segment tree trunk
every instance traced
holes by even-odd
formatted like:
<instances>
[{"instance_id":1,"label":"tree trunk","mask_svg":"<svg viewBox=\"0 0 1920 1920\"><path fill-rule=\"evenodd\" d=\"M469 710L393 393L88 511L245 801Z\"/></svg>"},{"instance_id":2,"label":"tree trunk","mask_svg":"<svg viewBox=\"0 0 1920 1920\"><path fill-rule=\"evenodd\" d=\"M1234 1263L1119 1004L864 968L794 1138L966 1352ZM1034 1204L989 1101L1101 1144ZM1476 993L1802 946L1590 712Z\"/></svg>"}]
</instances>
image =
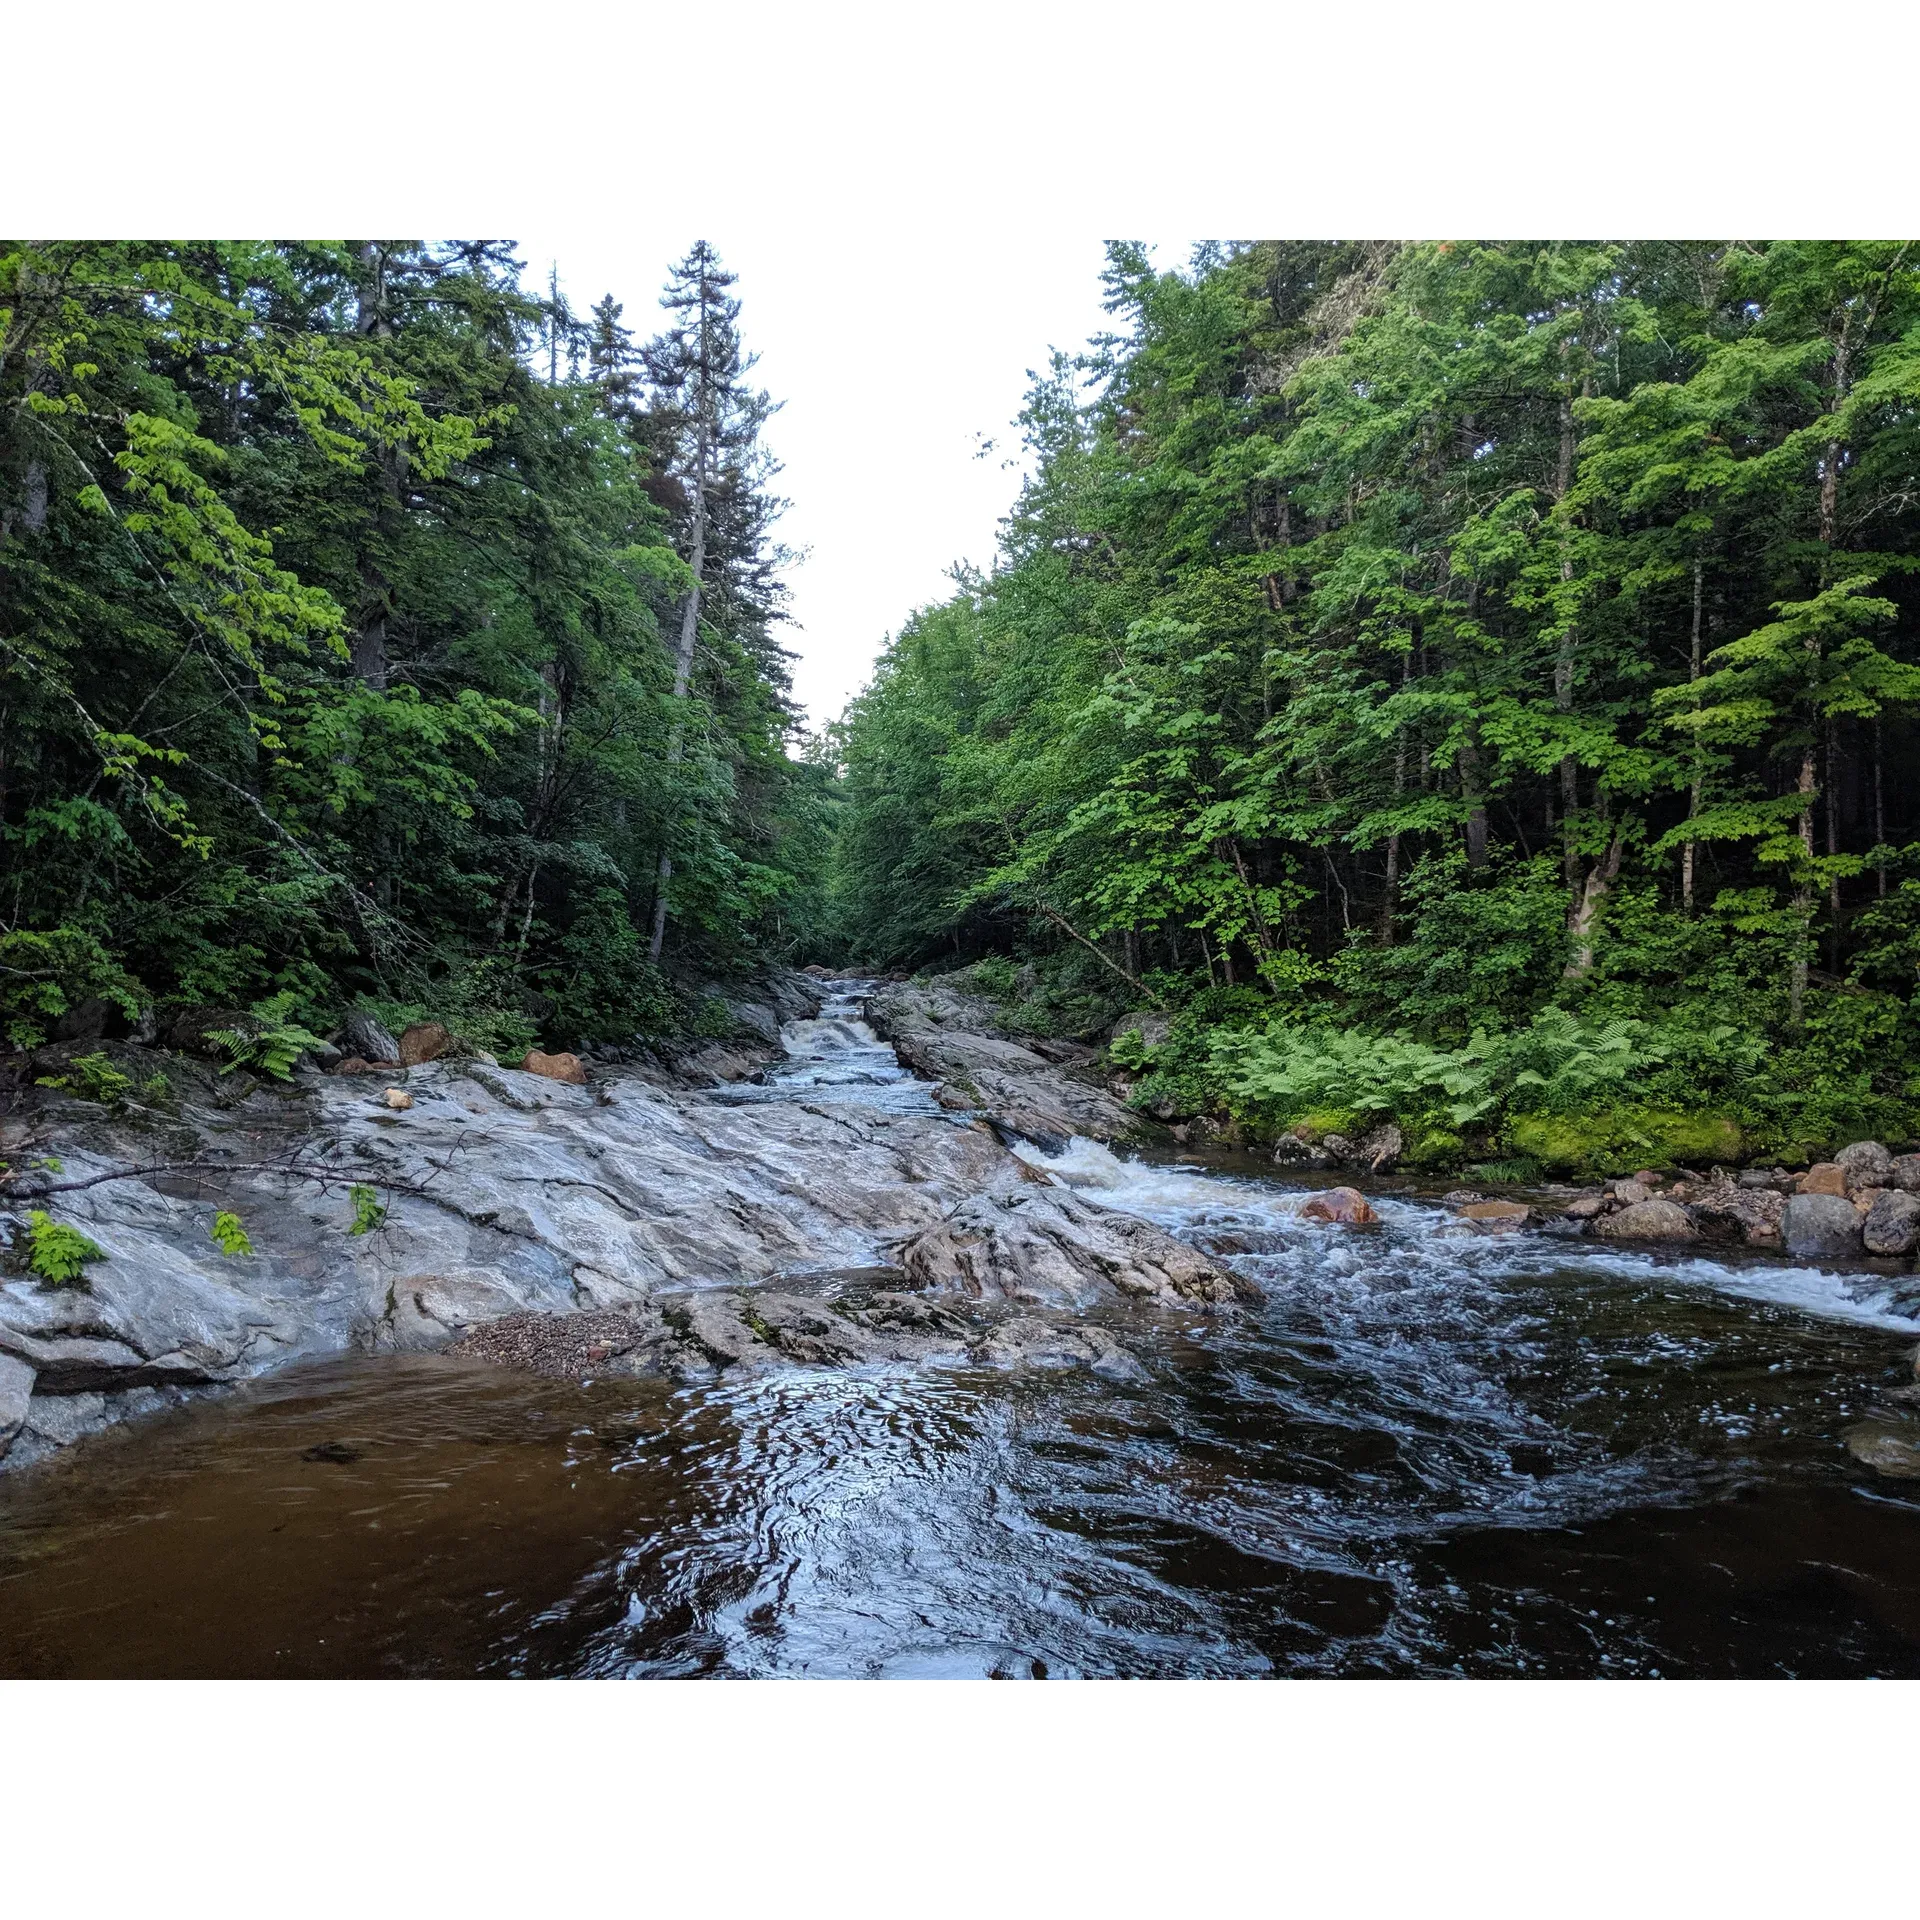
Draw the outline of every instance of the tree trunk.
<instances>
[{"instance_id":1,"label":"tree trunk","mask_svg":"<svg viewBox=\"0 0 1920 1920\"><path fill-rule=\"evenodd\" d=\"M1563 979L1573 981L1584 977L1592 968L1594 961L1595 929L1600 911L1619 873L1624 850L1622 829L1615 826L1605 854L1585 875L1579 894L1570 903L1567 918L1570 952L1563 971Z\"/></svg>"},{"instance_id":2,"label":"tree trunk","mask_svg":"<svg viewBox=\"0 0 1920 1920\"><path fill-rule=\"evenodd\" d=\"M1873 774L1874 790L1874 828L1876 849L1883 849L1886 844L1883 774L1883 735L1881 719L1876 715L1874 722ZM1887 892L1887 868L1884 852L1876 852L1877 896L1884 899Z\"/></svg>"},{"instance_id":3,"label":"tree trunk","mask_svg":"<svg viewBox=\"0 0 1920 1920\"><path fill-rule=\"evenodd\" d=\"M673 697L677 711L686 699L690 688L701 604L707 525L707 471L710 444L708 394L701 393L693 498L693 514L689 563L694 580L683 601L676 652ZM668 910L668 893L672 870L671 852L663 846L658 863L648 959L657 963L663 949ZM670 738L667 765L678 766L684 759L684 720L677 719Z\"/></svg>"},{"instance_id":4,"label":"tree trunk","mask_svg":"<svg viewBox=\"0 0 1920 1920\"><path fill-rule=\"evenodd\" d=\"M1689 684L1699 681L1702 668L1702 593L1703 569L1700 559L1695 557L1692 578L1692 615ZM1696 842L1690 833L1683 846L1682 878L1684 910L1691 914L1694 902ZM1696 732L1693 743L1693 775L1689 792L1688 819L1690 823L1699 815L1703 786L1703 764L1701 743Z\"/></svg>"},{"instance_id":5,"label":"tree trunk","mask_svg":"<svg viewBox=\"0 0 1920 1920\"><path fill-rule=\"evenodd\" d=\"M1794 907L1799 930L1799 939L1790 975L1790 1027L1797 1032L1804 1026L1804 1004L1808 978L1807 948L1811 938L1813 892L1810 879L1803 879L1795 890ZM1810 742L1803 754L1798 785L1802 801L1799 830L1804 859L1809 869L1814 856L1814 823L1815 765L1813 748Z\"/></svg>"}]
</instances>

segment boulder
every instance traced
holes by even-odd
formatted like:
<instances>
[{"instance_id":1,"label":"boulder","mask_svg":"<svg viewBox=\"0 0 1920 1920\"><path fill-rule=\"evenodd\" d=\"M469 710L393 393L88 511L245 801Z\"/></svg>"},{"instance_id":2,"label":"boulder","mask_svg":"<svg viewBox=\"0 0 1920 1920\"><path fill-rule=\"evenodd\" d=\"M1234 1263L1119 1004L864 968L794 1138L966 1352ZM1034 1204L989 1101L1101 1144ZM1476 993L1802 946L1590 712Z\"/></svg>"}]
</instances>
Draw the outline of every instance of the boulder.
<instances>
[{"instance_id":1,"label":"boulder","mask_svg":"<svg viewBox=\"0 0 1920 1920\"><path fill-rule=\"evenodd\" d=\"M1920 1428L1880 1422L1864 1422L1846 1430L1842 1438L1855 1458L1883 1474L1903 1478L1920 1478Z\"/></svg>"},{"instance_id":2,"label":"boulder","mask_svg":"<svg viewBox=\"0 0 1920 1920\"><path fill-rule=\"evenodd\" d=\"M1890 1167L1890 1184L1903 1190L1911 1192L1920 1192L1920 1153L1911 1153L1893 1157Z\"/></svg>"},{"instance_id":3,"label":"boulder","mask_svg":"<svg viewBox=\"0 0 1920 1920\"><path fill-rule=\"evenodd\" d=\"M1623 1205L1634 1205L1647 1198L1659 1182L1658 1176L1650 1173L1637 1173L1631 1176L1620 1178L1609 1182L1605 1192Z\"/></svg>"},{"instance_id":4,"label":"boulder","mask_svg":"<svg viewBox=\"0 0 1920 1920\"><path fill-rule=\"evenodd\" d=\"M410 1067L431 1062L446 1053L453 1043L453 1036L444 1025L436 1021L410 1024L399 1037L397 1052L401 1064Z\"/></svg>"},{"instance_id":5,"label":"boulder","mask_svg":"<svg viewBox=\"0 0 1920 1920\"><path fill-rule=\"evenodd\" d=\"M343 1027L341 1043L343 1052L367 1061L390 1064L398 1063L400 1057L398 1044L392 1035L376 1020L364 1012L356 1011L348 1015Z\"/></svg>"},{"instance_id":6,"label":"boulder","mask_svg":"<svg viewBox=\"0 0 1920 1920\"><path fill-rule=\"evenodd\" d=\"M102 998L96 996L82 999L62 1014L53 1025L50 1035L55 1042L96 1042L103 1036L109 1023L118 1015L118 1009Z\"/></svg>"},{"instance_id":7,"label":"boulder","mask_svg":"<svg viewBox=\"0 0 1920 1920\"><path fill-rule=\"evenodd\" d=\"M548 1054L536 1049L528 1052L521 1064L523 1071L553 1080L576 1085L587 1085L588 1078L584 1065L576 1055L567 1052Z\"/></svg>"},{"instance_id":8,"label":"boulder","mask_svg":"<svg viewBox=\"0 0 1920 1920\"><path fill-rule=\"evenodd\" d=\"M1486 1197L1477 1190L1455 1189L1442 1196L1442 1204L1458 1208L1482 1201Z\"/></svg>"},{"instance_id":9,"label":"boulder","mask_svg":"<svg viewBox=\"0 0 1920 1920\"><path fill-rule=\"evenodd\" d=\"M1583 1194L1570 1201L1563 1210L1563 1216L1581 1220L1591 1220L1606 1210L1607 1202L1601 1194Z\"/></svg>"},{"instance_id":10,"label":"boulder","mask_svg":"<svg viewBox=\"0 0 1920 1920\"><path fill-rule=\"evenodd\" d=\"M209 1006L187 1008L175 1015L166 1028L164 1038L166 1046L172 1050L216 1058L224 1057L208 1036L214 1032L249 1026L249 1017L238 1009Z\"/></svg>"},{"instance_id":11,"label":"boulder","mask_svg":"<svg viewBox=\"0 0 1920 1920\"><path fill-rule=\"evenodd\" d=\"M1709 1187L1694 1197L1688 1210L1703 1238L1726 1244L1778 1247L1782 1242L1782 1221L1787 1197L1773 1188L1753 1189L1728 1183Z\"/></svg>"},{"instance_id":12,"label":"boulder","mask_svg":"<svg viewBox=\"0 0 1920 1920\"><path fill-rule=\"evenodd\" d=\"M1861 1225L1856 1211L1843 1196L1823 1191L1800 1192L1786 1201L1782 1229L1786 1247L1795 1255L1814 1258L1842 1258L1857 1255L1862 1249Z\"/></svg>"},{"instance_id":13,"label":"boulder","mask_svg":"<svg viewBox=\"0 0 1920 1920\"><path fill-rule=\"evenodd\" d=\"M1892 1185L1892 1157L1887 1148L1879 1142L1870 1140L1852 1143L1839 1151L1834 1160L1843 1173L1847 1192L1868 1188L1882 1188Z\"/></svg>"},{"instance_id":14,"label":"boulder","mask_svg":"<svg viewBox=\"0 0 1920 1920\"><path fill-rule=\"evenodd\" d=\"M312 1065L322 1071L335 1071L342 1065L343 1056L339 1048L322 1039L309 1049L305 1057Z\"/></svg>"},{"instance_id":15,"label":"boulder","mask_svg":"<svg viewBox=\"0 0 1920 1920\"><path fill-rule=\"evenodd\" d=\"M1458 1218L1481 1233L1518 1231L1531 1223L1534 1217L1534 1209L1522 1203L1498 1200L1472 1202L1459 1209Z\"/></svg>"},{"instance_id":16,"label":"boulder","mask_svg":"<svg viewBox=\"0 0 1920 1920\"><path fill-rule=\"evenodd\" d=\"M1135 1035L1140 1045L1149 1050L1156 1049L1166 1043L1171 1033L1174 1018L1170 1013L1154 1010L1145 1010L1124 1014L1115 1024L1110 1033L1110 1041L1117 1041L1129 1033Z\"/></svg>"},{"instance_id":17,"label":"boulder","mask_svg":"<svg viewBox=\"0 0 1920 1920\"><path fill-rule=\"evenodd\" d=\"M1313 1195L1300 1209L1299 1217L1303 1220L1342 1225L1365 1225L1377 1223L1378 1215L1362 1194L1353 1188L1341 1186Z\"/></svg>"},{"instance_id":18,"label":"boulder","mask_svg":"<svg viewBox=\"0 0 1920 1920\"><path fill-rule=\"evenodd\" d=\"M1697 1238L1696 1228L1686 1209L1671 1199L1649 1198L1629 1204L1618 1211L1601 1215L1593 1224L1594 1233L1603 1238L1615 1240L1684 1242Z\"/></svg>"},{"instance_id":19,"label":"boulder","mask_svg":"<svg viewBox=\"0 0 1920 1920\"><path fill-rule=\"evenodd\" d=\"M1863 1240L1867 1251L1876 1255L1895 1256L1911 1254L1920 1243L1920 1196L1895 1188L1884 1188L1877 1193L1862 1225Z\"/></svg>"},{"instance_id":20,"label":"boulder","mask_svg":"<svg viewBox=\"0 0 1920 1920\"><path fill-rule=\"evenodd\" d=\"M386 1107L395 1111L403 1111L411 1109L413 1102L411 1095L399 1088L388 1088L383 1096Z\"/></svg>"},{"instance_id":21,"label":"boulder","mask_svg":"<svg viewBox=\"0 0 1920 1920\"><path fill-rule=\"evenodd\" d=\"M1356 1161L1364 1163L1370 1171L1377 1173L1388 1170L1396 1164L1405 1149L1404 1137L1398 1125L1390 1121L1373 1128L1356 1144L1353 1157Z\"/></svg>"},{"instance_id":22,"label":"boulder","mask_svg":"<svg viewBox=\"0 0 1920 1920\"><path fill-rule=\"evenodd\" d=\"M1081 1307L1122 1299L1141 1299L1172 1307L1207 1307L1260 1298L1259 1290L1145 1220L1095 1207L1061 1188L972 1195L953 1209L939 1224L908 1242L901 1252L902 1265L916 1286L963 1299L1037 1306Z\"/></svg>"},{"instance_id":23,"label":"boulder","mask_svg":"<svg viewBox=\"0 0 1920 1920\"><path fill-rule=\"evenodd\" d=\"M1794 1190L1799 1194L1844 1197L1847 1191L1846 1171L1836 1162L1822 1162L1814 1165L1798 1178Z\"/></svg>"},{"instance_id":24,"label":"boulder","mask_svg":"<svg viewBox=\"0 0 1920 1920\"><path fill-rule=\"evenodd\" d=\"M1345 1136L1337 1132L1329 1132L1321 1136L1319 1145L1335 1165L1343 1165L1355 1157L1356 1151L1353 1143Z\"/></svg>"},{"instance_id":25,"label":"boulder","mask_svg":"<svg viewBox=\"0 0 1920 1920\"><path fill-rule=\"evenodd\" d=\"M1272 1157L1275 1166L1311 1169L1323 1169L1334 1164L1333 1155L1321 1144L1308 1141L1293 1133L1284 1134L1275 1144Z\"/></svg>"}]
</instances>

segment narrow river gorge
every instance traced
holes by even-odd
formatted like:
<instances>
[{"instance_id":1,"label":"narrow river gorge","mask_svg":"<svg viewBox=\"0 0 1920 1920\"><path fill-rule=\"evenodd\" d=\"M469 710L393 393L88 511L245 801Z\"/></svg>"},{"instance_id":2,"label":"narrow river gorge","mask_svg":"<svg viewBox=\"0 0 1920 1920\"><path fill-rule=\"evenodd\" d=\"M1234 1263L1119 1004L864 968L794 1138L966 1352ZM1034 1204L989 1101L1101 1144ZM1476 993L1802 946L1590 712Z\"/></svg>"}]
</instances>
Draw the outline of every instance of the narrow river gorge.
<instances>
[{"instance_id":1,"label":"narrow river gorge","mask_svg":"<svg viewBox=\"0 0 1920 1920\"><path fill-rule=\"evenodd\" d=\"M1389 1180L1370 1185L1379 1224L1354 1231L1300 1218L1310 1186L1245 1156L1115 1148L1081 1135L1016 1149L1028 1177L1098 1209L1151 1221L1246 1284L1248 1300L1204 1312L1117 1298L1052 1311L1078 1348L966 1346L937 1356L556 1377L438 1350L392 1315L354 1351L300 1353L217 1394L196 1393L0 1478L0 1673L11 1675L1502 1675L1507 1676L1920 1675L1920 1483L1877 1473L1848 1450L1847 1434L1908 1418L1914 1303L1894 1279L1463 1229L1445 1208ZM965 1107L949 1110L862 1019L872 982L840 981L817 1016L784 1024L782 1064L683 1103L716 1154L790 1110L824 1138L843 1126L861 1153L950 1136L1000 1154ZM901 1233L878 1218L776 1276L785 1293L849 1312L886 1292ZM751 1303L759 1276L730 1261L712 1281ZM798 1160L795 1182L858 1179L847 1165Z\"/></svg>"}]
</instances>

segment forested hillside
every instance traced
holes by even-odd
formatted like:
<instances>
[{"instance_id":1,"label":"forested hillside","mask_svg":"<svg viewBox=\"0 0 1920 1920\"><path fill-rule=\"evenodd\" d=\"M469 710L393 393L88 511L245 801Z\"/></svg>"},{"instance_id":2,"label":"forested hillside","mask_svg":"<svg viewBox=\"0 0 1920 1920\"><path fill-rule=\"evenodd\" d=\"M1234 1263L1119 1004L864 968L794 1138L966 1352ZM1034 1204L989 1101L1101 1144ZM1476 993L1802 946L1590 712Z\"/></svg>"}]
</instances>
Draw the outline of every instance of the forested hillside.
<instances>
[{"instance_id":1,"label":"forested hillside","mask_svg":"<svg viewBox=\"0 0 1920 1920\"><path fill-rule=\"evenodd\" d=\"M1178 1014L1121 1047L1144 1075L1138 1097L1168 1116L1223 1107L1249 1129L1353 1127L1392 1113L1435 1165L1477 1153L1529 1168L1915 1131L1913 990L1920 951L1920 787L1911 768L1920 677L1920 253L1903 243L1264 244L1201 250L1188 273L1155 273L1138 247L1109 250L1110 337L1036 381L1024 421L1034 461L994 570L907 624L840 732L851 812L837 852L836 911L876 964L1001 955L1034 960L1015 1019L1090 1030L1127 1004Z\"/></svg>"},{"instance_id":2,"label":"forested hillside","mask_svg":"<svg viewBox=\"0 0 1920 1920\"><path fill-rule=\"evenodd\" d=\"M701 1001L685 984L790 950L823 849L827 775L792 759L772 471L728 275L703 243L672 273L661 332L641 345L610 297L583 319L528 289L506 244L373 241L335 244L0 244L0 1044L33 1045L91 999L133 1022L185 1008L255 1009L258 1021L323 1025L356 1001L395 1019L428 1010L499 1046L625 1038L698 1022Z\"/></svg>"}]
</instances>

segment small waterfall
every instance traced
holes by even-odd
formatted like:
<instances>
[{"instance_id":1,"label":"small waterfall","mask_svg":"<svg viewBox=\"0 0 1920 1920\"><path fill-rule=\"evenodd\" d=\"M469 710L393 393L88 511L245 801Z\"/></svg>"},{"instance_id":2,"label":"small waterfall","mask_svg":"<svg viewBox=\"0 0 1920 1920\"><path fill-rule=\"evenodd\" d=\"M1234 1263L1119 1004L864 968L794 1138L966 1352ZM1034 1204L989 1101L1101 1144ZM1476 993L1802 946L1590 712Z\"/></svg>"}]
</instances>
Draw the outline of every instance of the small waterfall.
<instances>
[{"instance_id":1,"label":"small waterfall","mask_svg":"<svg viewBox=\"0 0 1920 1920\"><path fill-rule=\"evenodd\" d=\"M900 1062L892 1046L878 1037L862 1018L866 1001L879 981L851 978L823 982L826 996L816 1017L783 1023L780 1033L785 1060L768 1066L752 1080L714 1089L713 1098L737 1104L823 1100L876 1108L889 1113L941 1113L928 1084L915 1078Z\"/></svg>"}]
</instances>

